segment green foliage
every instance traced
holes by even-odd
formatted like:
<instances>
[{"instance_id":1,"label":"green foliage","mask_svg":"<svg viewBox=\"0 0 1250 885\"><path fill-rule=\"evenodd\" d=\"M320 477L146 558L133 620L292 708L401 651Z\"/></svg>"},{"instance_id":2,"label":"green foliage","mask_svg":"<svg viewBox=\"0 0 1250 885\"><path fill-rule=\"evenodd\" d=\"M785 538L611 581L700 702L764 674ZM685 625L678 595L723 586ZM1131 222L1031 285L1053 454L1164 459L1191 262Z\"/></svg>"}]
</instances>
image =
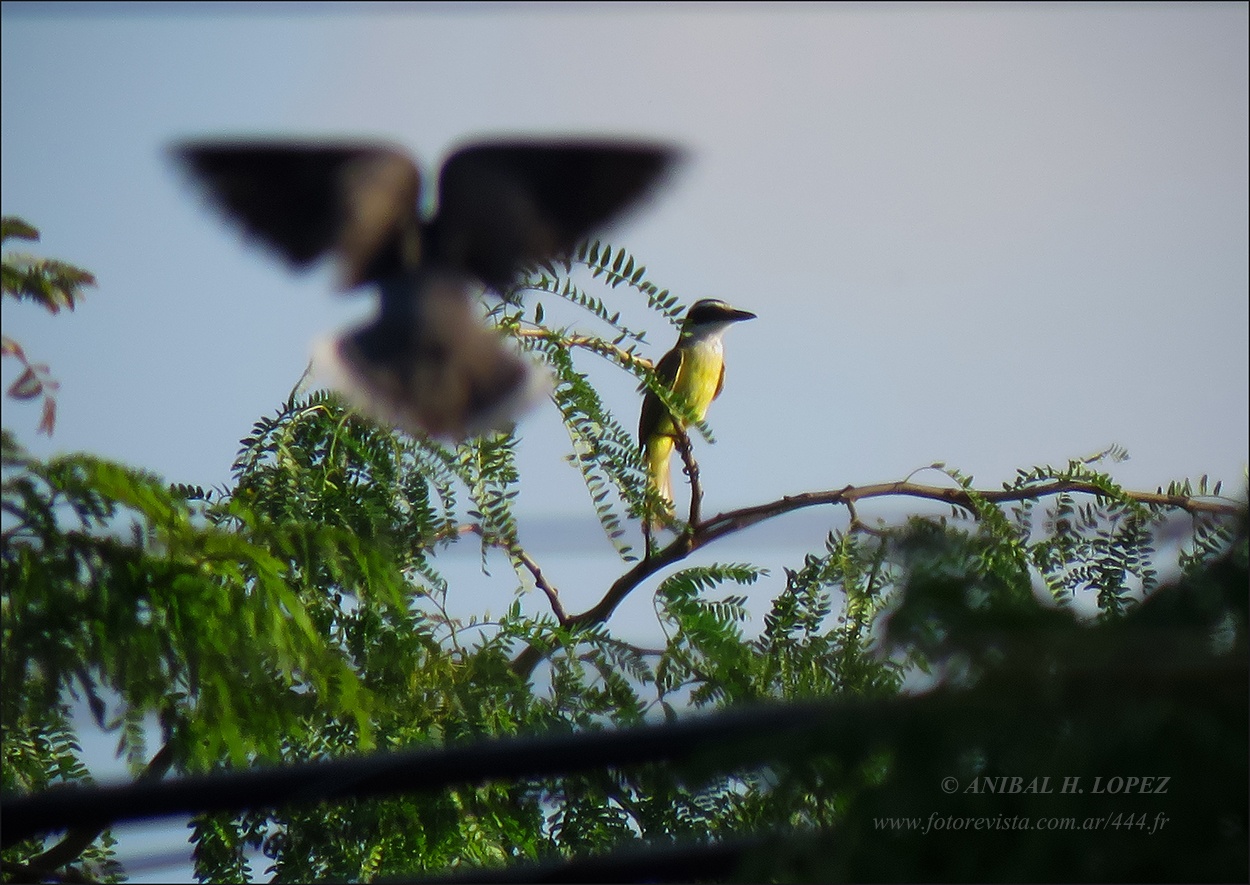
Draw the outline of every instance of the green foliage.
<instances>
[{"instance_id":1,"label":"green foliage","mask_svg":"<svg viewBox=\"0 0 1250 885\"><path fill-rule=\"evenodd\" d=\"M666 289L662 289L646 278L646 267L635 263L635 258L623 249L616 249L598 240L584 242L569 256L544 263L521 276L511 293L513 298L524 291L543 292L557 295L587 310L629 339L643 341L643 336L620 324L620 312L611 310L602 299L588 294L569 278L575 264L588 268L592 279L601 277L608 287L615 289L623 283L646 297L648 307L658 311L679 327L686 308ZM539 313L534 320L541 325L543 318Z\"/></svg>"},{"instance_id":2,"label":"green foliage","mask_svg":"<svg viewBox=\"0 0 1250 885\"><path fill-rule=\"evenodd\" d=\"M147 713L160 716L165 740L177 742L186 769L207 768L224 755L237 763L277 748L279 734L295 726L296 716L283 701L294 684L315 693L330 707L368 725L367 698L356 694L354 676L326 648L304 605L285 580L285 566L272 552L287 536L256 538L268 528L253 514L236 505L229 510L238 527L228 532L199 519L187 502L154 477L86 455L61 456L45 463L26 456L6 431L3 441L5 525L0 564L5 589L3 678L7 686L22 685L22 692L5 691L1 708L5 725L22 723L34 708L56 705L66 693L82 692L99 727L122 730L118 749L136 762L147 753L137 724Z\"/></svg>"},{"instance_id":3,"label":"green foliage","mask_svg":"<svg viewBox=\"0 0 1250 885\"><path fill-rule=\"evenodd\" d=\"M97 285L94 276L86 271L61 261L35 258L26 254L6 253L0 263L0 282L4 298L33 301L55 315L64 307L72 310L83 297L85 287ZM57 382L46 364L31 361L18 341L6 335L0 337L0 355L16 358L24 370L6 391L7 396L21 401L42 397L43 403L39 431L50 436L55 428ZM6 216L0 219L0 243L13 239L36 241L40 238L38 230L20 218Z\"/></svg>"},{"instance_id":4,"label":"green foliage","mask_svg":"<svg viewBox=\"0 0 1250 885\"><path fill-rule=\"evenodd\" d=\"M893 694L901 685L902 663L881 659L870 631L888 596L884 589L897 582L892 569L884 563L888 547L884 542L864 539L855 533L830 533L822 556L808 555L801 569L786 570L787 584L764 619L764 629L756 643L761 681L770 689L766 694L787 699L813 698L839 692L868 697Z\"/></svg>"},{"instance_id":5,"label":"green foliage","mask_svg":"<svg viewBox=\"0 0 1250 885\"><path fill-rule=\"evenodd\" d=\"M575 371L570 349L545 339L535 347L543 349L555 373L556 383L552 396L562 415L574 449L568 457L581 471L596 514L603 528L624 560L633 560L632 548L621 540L625 535L624 522L615 504L623 501L627 517L637 517L651 507L659 507L658 495L651 487L639 456L637 438L616 420L585 375ZM609 498L615 491L616 499Z\"/></svg>"},{"instance_id":6,"label":"green foliage","mask_svg":"<svg viewBox=\"0 0 1250 885\"><path fill-rule=\"evenodd\" d=\"M64 308L73 310L83 297L83 287L96 285L95 277L91 273L68 263L51 259L40 259L22 253L10 253L5 255L2 267L2 289L5 296L36 302L54 315ZM7 216L0 220L0 244L12 239L38 241L40 237L38 230L20 218Z\"/></svg>"},{"instance_id":7,"label":"green foliage","mask_svg":"<svg viewBox=\"0 0 1250 885\"><path fill-rule=\"evenodd\" d=\"M1061 493L1045 515L1045 537L1028 548L1026 559L1038 570L1056 598L1091 590L1098 594L1098 606L1107 617L1119 614L1136 599L1132 594L1150 593L1157 585L1158 575L1152 565L1154 531L1168 516L1165 508L1132 500L1107 473L1094 470L1093 466L1109 456L1118 462L1128 454L1115 448L1087 459L1072 459L1063 471L1048 467L1019 472L1015 484L1004 487L1021 491L1046 482L1081 483L1097 487L1099 494L1094 502L1079 505L1070 493ZM1015 514L1023 543L1031 531L1032 501L1024 500Z\"/></svg>"},{"instance_id":8,"label":"green foliage","mask_svg":"<svg viewBox=\"0 0 1250 885\"><path fill-rule=\"evenodd\" d=\"M687 564L708 525L686 525L671 544L637 561L626 539L656 506L632 435L576 361L584 353L653 387L655 374L637 351L645 337L571 275L586 272L615 305L627 291L642 296L636 306L675 321L683 309L628 253L596 242L531 272L493 313L501 327L553 367L555 397L595 514L629 569L603 597L614 604L653 576L662 648L640 648L612 634L607 604L570 617L525 550L514 504L520 485L514 436L502 433L451 447L390 432L356 416L325 391L291 397L242 439L229 489L170 488L154 476L83 454L36 460L4 432L2 785L7 796L86 778L69 701L80 697L138 770L149 754L141 725L155 716L177 773L349 756L371 748L447 747L491 737L627 727L755 702L837 700L848 713L803 739L779 743L769 766L730 765L712 755L680 762L376 799L357 798L196 817L192 833L196 871L203 881L359 881L562 858L645 842L720 841L769 831L788 834L760 878L1053 878L1052 844L1035 835L987 855L1000 866L950 860L944 844L874 831L873 817L918 815L939 808L979 814L1060 812L1044 804L950 804L935 787L943 778L1008 773L1104 776L1156 765L1168 740L1222 766L1245 742L1223 688L1203 693L1188 674L1224 676L1246 650L1244 579L1218 570L1246 565L1246 535L1227 515L1193 506L1220 494L1203 479L1149 497L1122 490L1099 465L1123 452L1021 471L1001 492L985 492L952 468L952 515L868 528L857 516L778 579L750 563ZM545 591L518 596L501 616L452 616L468 590L448 584L444 556L467 535L507 556L519 582ZM546 326L542 295L559 298L609 330L605 337ZM1200 833L1193 815L1181 833L1223 863L1237 852L1236 834ZM75 860L75 869L106 879L116 875L107 832ZM1176 506L1194 513L1182 545L1160 543ZM1082 879L1110 870L1097 838L1085 840ZM47 846L36 840L5 848L4 861L26 863ZM841 848L807 852L803 838L833 831ZM749 618L748 594L771 599L761 624ZM910 679L937 689L918 698L899 694ZM1146 854L1153 861L1183 843L1158 839ZM1159 587L1165 569L1184 575L1184 589ZM268 869L251 869L247 853L260 848ZM1125 671L1150 661L1140 688ZM1195 773L1182 798L1205 784Z\"/></svg>"},{"instance_id":9,"label":"green foliage","mask_svg":"<svg viewBox=\"0 0 1250 885\"><path fill-rule=\"evenodd\" d=\"M746 597L740 594L712 597L708 594L726 580L745 586L754 583L764 574L750 565L733 564L688 568L672 574L658 588L656 598L662 625L666 628L667 642L657 670L656 683L662 697L692 682L697 683L690 699L694 706L704 706L713 701L757 699L756 686L749 676L753 650L746 644L740 624L747 619Z\"/></svg>"}]
</instances>

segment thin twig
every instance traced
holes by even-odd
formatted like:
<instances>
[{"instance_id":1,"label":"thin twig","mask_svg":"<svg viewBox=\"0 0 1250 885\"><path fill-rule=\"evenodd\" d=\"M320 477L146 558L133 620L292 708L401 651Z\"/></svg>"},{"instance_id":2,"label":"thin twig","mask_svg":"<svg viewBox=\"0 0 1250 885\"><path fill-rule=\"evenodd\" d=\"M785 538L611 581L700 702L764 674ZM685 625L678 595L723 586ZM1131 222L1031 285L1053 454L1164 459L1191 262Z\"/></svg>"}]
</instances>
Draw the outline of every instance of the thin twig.
<instances>
[{"instance_id":1,"label":"thin twig","mask_svg":"<svg viewBox=\"0 0 1250 885\"><path fill-rule=\"evenodd\" d=\"M691 496L687 531L691 530L699 524L701 517L701 505L703 494L699 479L699 467L693 455L692 445L686 432L679 427L675 427L676 432L674 438L676 447L682 459L685 473L689 478L691 486Z\"/></svg>"},{"instance_id":2,"label":"thin twig","mask_svg":"<svg viewBox=\"0 0 1250 885\"><path fill-rule=\"evenodd\" d=\"M424 546L427 549L431 548L440 541L451 539L457 539L468 534L482 534L482 527L476 524L459 524L441 530L435 533Z\"/></svg>"},{"instance_id":3,"label":"thin twig","mask_svg":"<svg viewBox=\"0 0 1250 885\"><path fill-rule=\"evenodd\" d=\"M513 545L507 551L530 571L536 585L546 596L558 621L562 626L566 625L569 619L560 599L557 589L547 581L537 563L518 545Z\"/></svg>"},{"instance_id":4,"label":"thin twig","mask_svg":"<svg viewBox=\"0 0 1250 885\"><path fill-rule=\"evenodd\" d=\"M559 591L547 580L538 564L515 540L505 543L499 540L488 539L495 546L503 550L513 557L530 572L536 585L546 596L558 621L562 626L568 623L569 617L559 597ZM462 524L442 535L459 537L471 533L486 538L485 529L479 524Z\"/></svg>"},{"instance_id":5,"label":"thin twig","mask_svg":"<svg viewBox=\"0 0 1250 885\"><path fill-rule=\"evenodd\" d=\"M565 346L586 349L601 355L615 357L617 361L626 366L633 365L651 369L655 368L653 362L647 358L619 347L595 336L572 335L561 335L551 330L543 328L517 328L511 332L515 337L541 339L554 342Z\"/></svg>"},{"instance_id":6,"label":"thin twig","mask_svg":"<svg viewBox=\"0 0 1250 885\"><path fill-rule=\"evenodd\" d=\"M861 520L856 509L854 501L849 500L845 502L850 517L850 521L848 527L848 532L855 532L867 534L877 537L882 538L886 537L887 532L881 530L868 525Z\"/></svg>"}]
</instances>

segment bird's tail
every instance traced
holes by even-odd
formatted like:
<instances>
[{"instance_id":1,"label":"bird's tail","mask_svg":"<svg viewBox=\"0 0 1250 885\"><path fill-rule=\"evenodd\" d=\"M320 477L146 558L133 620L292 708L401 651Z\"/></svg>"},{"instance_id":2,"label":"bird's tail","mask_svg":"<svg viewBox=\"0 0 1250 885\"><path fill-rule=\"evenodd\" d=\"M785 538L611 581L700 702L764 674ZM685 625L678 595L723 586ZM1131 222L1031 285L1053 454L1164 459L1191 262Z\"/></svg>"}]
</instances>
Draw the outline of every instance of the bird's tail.
<instances>
[{"instance_id":1,"label":"bird's tail","mask_svg":"<svg viewBox=\"0 0 1250 885\"><path fill-rule=\"evenodd\" d=\"M675 510L671 479L670 460L674 445L673 437L666 435L655 435L647 442L646 451L647 473L653 486L666 503L666 513L662 516L653 516L648 524L652 532L664 526L673 517Z\"/></svg>"}]
</instances>

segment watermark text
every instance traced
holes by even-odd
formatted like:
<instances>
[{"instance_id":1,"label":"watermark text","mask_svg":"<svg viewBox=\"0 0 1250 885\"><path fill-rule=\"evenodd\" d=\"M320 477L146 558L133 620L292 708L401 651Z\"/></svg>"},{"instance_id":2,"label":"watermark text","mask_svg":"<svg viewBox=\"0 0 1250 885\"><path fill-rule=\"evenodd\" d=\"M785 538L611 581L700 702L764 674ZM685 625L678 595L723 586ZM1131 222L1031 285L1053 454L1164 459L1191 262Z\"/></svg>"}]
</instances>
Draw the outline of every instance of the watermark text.
<instances>
[{"instance_id":1,"label":"watermark text","mask_svg":"<svg viewBox=\"0 0 1250 885\"><path fill-rule=\"evenodd\" d=\"M1075 831L1138 830L1150 835L1164 828L1170 820L1169 816L1161 812L1153 814L1146 812L1121 812L1083 817L1038 817L997 815L993 816L959 816L934 812L927 817L874 817L874 829L910 832L925 835L933 832L1010 830Z\"/></svg>"},{"instance_id":2,"label":"watermark text","mask_svg":"<svg viewBox=\"0 0 1250 885\"><path fill-rule=\"evenodd\" d=\"M955 777L945 777L941 782L941 789L948 794L958 793L983 794L1065 794L1158 795L1167 794L1171 776L1120 776L1084 778L1077 776L1065 776L1061 777L1039 776L1030 778L1022 776L981 776L962 783Z\"/></svg>"}]
</instances>

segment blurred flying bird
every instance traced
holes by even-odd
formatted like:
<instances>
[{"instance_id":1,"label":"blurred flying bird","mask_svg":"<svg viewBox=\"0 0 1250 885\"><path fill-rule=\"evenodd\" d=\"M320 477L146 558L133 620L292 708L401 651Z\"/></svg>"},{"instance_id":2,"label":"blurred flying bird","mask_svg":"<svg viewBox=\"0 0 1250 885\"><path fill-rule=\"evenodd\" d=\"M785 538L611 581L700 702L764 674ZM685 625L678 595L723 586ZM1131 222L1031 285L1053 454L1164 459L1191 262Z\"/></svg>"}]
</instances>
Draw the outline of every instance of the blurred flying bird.
<instances>
[{"instance_id":1,"label":"blurred flying bird","mask_svg":"<svg viewBox=\"0 0 1250 885\"><path fill-rule=\"evenodd\" d=\"M410 432L456 439L504 426L546 389L546 377L482 322L473 297L480 285L504 294L521 266L568 251L580 240L642 198L678 157L673 148L651 143L604 140L521 140L473 143L452 153L439 173L437 212L428 220L420 217L421 175L413 159L402 149L379 143L232 139L188 142L174 147L174 156L223 213L299 269L328 254L335 258L343 290L374 284L380 295L379 311L369 323L325 342L315 357L361 410Z\"/></svg>"},{"instance_id":2,"label":"blurred flying bird","mask_svg":"<svg viewBox=\"0 0 1250 885\"><path fill-rule=\"evenodd\" d=\"M734 323L755 318L755 314L735 308L720 299L703 299L692 305L684 319L676 346L662 357L655 370L660 381L678 397L698 420L703 420L711 403L723 390L725 373L723 334ZM671 519L674 509L670 465L678 427L684 432L688 422L674 417L655 393L648 389L643 401L639 424L639 440L644 452L648 475L654 487L667 502L667 517ZM659 528L667 520L652 519L647 526L648 533Z\"/></svg>"}]
</instances>

